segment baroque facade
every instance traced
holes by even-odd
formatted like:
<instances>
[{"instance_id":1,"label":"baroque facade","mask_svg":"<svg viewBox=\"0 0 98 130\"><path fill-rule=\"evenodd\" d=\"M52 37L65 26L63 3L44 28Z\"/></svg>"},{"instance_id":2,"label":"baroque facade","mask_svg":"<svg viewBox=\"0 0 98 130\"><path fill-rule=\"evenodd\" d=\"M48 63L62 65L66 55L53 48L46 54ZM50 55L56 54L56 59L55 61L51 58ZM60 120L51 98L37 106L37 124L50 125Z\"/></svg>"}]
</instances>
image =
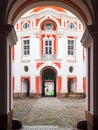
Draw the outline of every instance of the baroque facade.
<instances>
[{"instance_id":1,"label":"baroque facade","mask_svg":"<svg viewBox=\"0 0 98 130\"><path fill-rule=\"evenodd\" d=\"M12 83L13 87L14 97L28 96L32 97L45 96L52 96L65 97L70 96L73 94L76 96L83 96L86 91L86 52L80 41L82 37L84 30L83 26L79 19L74 15L68 11L62 8L55 6L41 6L43 7L38 7L31 10L22 16L21 17L17 22L15 26L16 34L17 32L18 41L16 45L12 48Z\"/></svg>"},{"instance_id":2,"label":"baroque facade","mask_svg":"<svg viewBox=\"0 0 98 130\"><path fill-rule=\"evenodd\" d=\"M33 8L44 6L58 6L60 7L68 10L78 17L79 19L82 23L85 31L81 41L84 47L85 46L86 47L87 59L87 65L86 63L87 69L87 80L86 103L85 114L87 121L88 130L98 130L98 79L98 1L96 0L46 0L0 0L0 54L1 52L0 58L1 62L0 63L0 129L3 130L11 130L13 117L13 107L11 85L11 50L12 46L16 44L17 42L17 38L14 27L16 23L17 20L25 13L29 10Z\"/></svg>"}]
</instances>

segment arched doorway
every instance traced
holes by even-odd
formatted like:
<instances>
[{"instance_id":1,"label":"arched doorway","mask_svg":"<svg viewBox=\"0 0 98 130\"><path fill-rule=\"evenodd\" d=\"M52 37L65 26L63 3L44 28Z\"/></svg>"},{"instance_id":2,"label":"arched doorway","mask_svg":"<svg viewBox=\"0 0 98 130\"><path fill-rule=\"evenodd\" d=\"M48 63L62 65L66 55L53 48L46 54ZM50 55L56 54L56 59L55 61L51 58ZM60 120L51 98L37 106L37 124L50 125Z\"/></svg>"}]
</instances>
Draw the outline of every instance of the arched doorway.
<instances>
[{"instance_id":1,"label":"arched doorway","mask_svg":"<svg viewBox=\"0 0 98 130\"><path fill-rule=\"evenodd\" d=\"M83 17L80 16L81 18L80 18L84 25L84 29L86 26L85 26L85 22L87 22L86 20L87 20L85 16L85 13L82 12L80 11ZM46 89L43 89L43 92L42 92L43 93L43 96L50 96L50 94L47 91L48 90L48 87ZM48 80L47 82L45 82L42 85L45 86L45 85L48 86L49 84ZM83 19L81 19L82 17ZM83 20L84 18L85 20ZM76 15L79 16L79 15ZM76 14L78 14L76 13ZM83 14L82 13L83 13ZM13 19L13 18L12 19ZM13 21L13 20L12 20ZM83 21L82 20L83 20ZM47 84L48 84L48 85ZM43 87L44 88L44 87Z\"/></svg>"},{"instance_id":2,"label":"arched doorway","mask_svg":"<svg viewBox=\"0 0 98 130\"><path fill-rule=\"evenodd\" d=\"M48 68L44 69L44 71L42 73L42 96L47 96L51 97L56 96L56 72L54 70L50 68Z\"/></svg>"},{"instance_id":3,"label":"arched doorway","mask_svg":"<svg viewBox=\"0 0 98 130\"><path fill-rule=\"evenodd\" d=\"M2 13L1 18L2 18L1 20L1 23L6 23L9 24L10 23L11 24L15 23L15 18L17 16L19 17L22 14L31 8L33 4L37 5L37 6L44 5L46 4L46 6L48 1L44 1L40 4L38 3L38 1L35 2L35 1L32 1L32 2L31 1L26 1L24 2L24 1L22 1L21 2L18 0L17 2L15 1L15 2L9 2L9 3L7 3L8 4L8 6L5 6L4 10L7 7L7 11L3 11L6 12L5 15L4 15L4 13ZM66 1L65 2L63 0L60 2L60 0L58 0L59 2L63 4L63 7L65 8L66 6L67 8L71 8L70 11L72 11L74 14L78 14L82 18L83 23L85 23L85 25L89 25L93 23L91 21L92 21L91 19L94 19L91 17L90 13L92 13L89 11L88 6L87 7L84 1L79 1L79 3L77 1L75 2L75 1ZM1 94L0 95L1 95L1 100L4 99L4 103L6 102L7 105L5 105L5 110L4 110L3 116L1 115L1 117L3 117L5 115L5 112L6 114L10 113L10 112L12 108L11 108L11 99L9 99L9 102L6 97L12 98L6 94L4 93L5 90L6 92L9 91L10 89L9 89L9 85L8 84L10 84L10 83L5 84L6 80L8 77L11 77L9 76L10 74L8 73L8 71L4 71L4 76L5 76L4 80L2 80L2 77L0 78L1 80L0 80L1 82L0 86L3 86L4 89L1 89ZM4 28L1 29L1 32L3 31L3 35L4 35L4 37L2 37L2 35L1 35L1 45L2 45L0 52L1 52L2 56L1 56L1 59L4 59L0 67L1 67L0 72L2 72L2 70L4 70L3 67L6 68L8 67L7 65L10 63L7 63L8 60L7 60L7 56L5 56L6 55L4 52L6 52L4 51L4 48L7 48L7 46L5 47L6 44L7 44L7 40L4 39L7 39L7 36L5 36L6 34L4 32L8 32L8 31L10 32L8 28L5 27L9 27L10 28L10 26L3 26ZM96 117L97 117L97 114L96 114L97 113L97 107L95 107L96 109L94 109L92 110L92 109L91 110L88 110L88 106L87 109L89 112L92 113L92 115L96 114ZM96 74L98 72L96 70L97 67L96 67L98 63L95 62L96 58L94 59L94 62L95 64L94 65L96 65L96 66L95 66L96 68L94 69L94 73L95 75L94 76L95 78L97 77L97 74ZM8 22L2 21L2 19L5 20L5 18L4 19L2 18L2 15L4 15L4 17L5 17L9 19L6 19L6 21L8 20ZM1 128L3 129L3 128L6 128L4 126L8 126L6 125L8 121L6 120L6 121L4 121L5 122L5 125L2 127ZM89 104L90 106L93 106L91 104L93 104L93 98L92 97L91 104ZM50 1L52 3L50 5L53 4L58 1ZM85 16L87 17L88 21L85 20ZM90 54L94 50L91 50ZM0 112L2 113L3 110L1 109L1 111ZM8 17L6 17L6 14L8 15ZM94 30L92 32L94 31L94 32L97 32ZM91 82L90 84L94 84ZM59 4L56 4L56 5L59 5ZM97 41L97 38L95 42ZM5 64L5 61L7 64ZM91 78L88 78L88 80ZM94 103L97 104L97 102ZM1 118L1 119L4 119L4 118ZM92 121L92 124L93 124L93 121ZM28 6L30 6L30 8ZM10 14L9 12L11 12ZM86 14L84 12L86 12ZM11 15L11 13L13 14ZM91 68L91 66L89 68ZM95 73L95 71L97 72ZM96 83L94 85L96 85ZM96 97L94 97L96 99ZM3 50L2 47L3 47ZM96 53L95 56L97 53ZM10 92L8 93L9 94ZM1 106L4 107L4 106ZM97 120L96 123L97 123ZM3 3L1 2L1 3ZM97 3L95 2L95 3ZM11 10L11 9L13 9ZM25 9L27 9L25 10ZM83 11L81 12L81 11ZM1 25L2 26L2 24ZM92 42L90 41L92 43ZM94 49L96 49L94 48ZM8 51L6 50L6 51ZM90 77L90 75L89 76ZM90 95L88 94L90 96ZM93 95L92 96L93 97ZM5 97L3 98L3 97ZM94 110L96 110L94 111ZM5 3L6 3L6 2ZM16 2L16 3L15 3ZM30 3L31 2L31 3ZM49 4L48 5L49 5ZM61 5L61 4L60 4ZM1 5L2 6L2 5ZM31 5L31 6L30 5ZM83 6L82 5L83 5ZM96 7L96 6L95 6ZM84 8L83 8L84 7ZM10 10L10 11L9 10ZM8 11L8 12L7 12ZM13 12L13 13L12 12ZM96 13L97 14L97 13ZM95 27L95 26L94 26ZM95 28L94 28L95 29ZM5 38L6 37L6 38ZM5 43L5 44L4 44ZM92 49L92 48L91 48ZM97 56L96 56L97 57ZM94 68L94 67L93 68ZM5 76L6 75L6 76ZM97 81L96 81L97 82ZM91 85L92 86L92 85ZM7 86L8 86L8 87ZM93 88L93 87L92 87ZM9 90L8 89L9 89ZM95 89L94 89L95 90ZM91 91L92 92L92 91ZM94 91L95 92L95 91ZM88 97L89 98L89 97ZM96 100L97 101L97 100ZM4 104L3 104L4 105ZM88 104L87 104L88 105ZM8 105L8 106L7 106ZM97 105L96 105L97 106ZM88 113L89 114L89 113ZM7 115L8 116L8 115ZM93 119L93 118L92 118ZM2 120L1 120L2 121ZM97 128L97 127L96 127Z\"/></svg>"}]
</instances>

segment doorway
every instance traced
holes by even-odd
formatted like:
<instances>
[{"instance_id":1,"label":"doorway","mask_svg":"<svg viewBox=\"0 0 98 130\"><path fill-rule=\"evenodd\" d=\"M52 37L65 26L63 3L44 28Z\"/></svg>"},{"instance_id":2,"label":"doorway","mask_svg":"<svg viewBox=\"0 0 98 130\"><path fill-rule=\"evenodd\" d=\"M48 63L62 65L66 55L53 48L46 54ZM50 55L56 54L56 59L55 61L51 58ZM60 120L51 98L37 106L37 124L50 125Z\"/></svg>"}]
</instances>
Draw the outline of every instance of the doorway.
<instances>
[{"instance_id":1,"label":"doorway","mask_svg":"<svg viewBox=\"0 0 98 130\"><path fill-rule=\"evenodd\" d=\"M29 82L28 78L24 78L22 82L22 96L25 97L29 97Z\"/></svg>"},{"instance_id":2,"label":"doorway","mask_svg":"<svg viewBox=\"0 0 98 130\"><path fill-rule=\"evenodd\" d=\"M24 12L25 8L26 7L30 8L27 6L31 5L34 5L29 3L33 1L24 1L26 2L22 1L25 3L23 3L18 0L17 2L12 2L14 3L10 2L10 4L8 3L9 5L7 11L5 11L7 15L8 16L10 16L9 19L8 17L5 18L8 18L8 19L8 23L12 23L15 22L16 19L14 18L17 18L18 13L19 14L18 18L21 14L21 12ZM90 21L89 19L91 18L92 21L93 19L94 18L90 17L91 15L88 15L92 12L88 11L89 10L91 9L89 8L90 9L86 8L86 6L81 6L83 7L83 11L80 5L87 5L84 3L85 4L81 4L82 2L82 0L80 4L79 2L79 7L77 3L78 3L78 2L74 4L75 1L71 1L69 4L69 1L65 1L67 2L65 4L62 0L62 3L64 7L68 6L67 9L69 6L67 5L70 5L70 9L71 8L73 9L71 10L77 14L81 13L82 14L78 16L83 17L84 20L85 18L85 16L87 16L87 20L85 20L87 22L84 22L88 24L86 25L91 25ZM3 81L1 82L1 86L3 86L3 84L6 86L4 82L5 82L6 78L6 76ZM4 57L3 56L3 52L2 54L2 59L6 58ZM1 97L3 95L3 88L1 92L2 93ZM46 4L47 3L46 1L42 2ZM11 8L12 6L12 9L9 10L9 6ZM6 71L3 72L5 72L4 74L6 75ZM56 1L53 1L53 4L55 4L54 2ZM1 71L2 69L4 67L1 67ZM6 107L8 105L5 105L5 109ZM5 87L4 89L7 88L9 87ZM9 96L5 96L3 97L7 97ZM35 5L38 5L38 1L37 4ZM93 104L89 105L92 106L92 105ZM52 0L51 3L52 5ZM34 4L36 3L35 1ZM91 12L90 13L89 13L87 12ZM1 40L4 41L6 40ZM33 6L29 6L31 7ZM75 6L75 10L74 8ZM14 9L14 11L12 10ZM5 21L4 23L6 23ZM8 75L7 77L9 77ZM88 7L90 6L87 6ZM26 9L27 11L27 8ZM13 11L13 14L12 12ZM84 13L85 12L87 13ZM11 12L11 15L10 14ZM5 63L5 60L4 61ZM2 81L2 78L1 79Z\"/></svg>"},{"instance_id":3,"label":"doorway","mask_svg":"<svg viewBox=\"0 0 98 130\"><path fill-rule=\"evenodd\" d=\"M75 83L75 82L74 78L69 78L68 83L68 94L76 92L75 91L75 86L76 88Z\"/></svg>"},{"instance_id":4,"label":"doorway","mask_svg":"<svg viewBox=\"0 0 98 130\"><path fill-rule=\"evenodd\" d=\"M56 95L56 74L54 70L50 68L45 69L42 73L42 96L51 97L55 97Z\"/></svg>"}]
</instances>

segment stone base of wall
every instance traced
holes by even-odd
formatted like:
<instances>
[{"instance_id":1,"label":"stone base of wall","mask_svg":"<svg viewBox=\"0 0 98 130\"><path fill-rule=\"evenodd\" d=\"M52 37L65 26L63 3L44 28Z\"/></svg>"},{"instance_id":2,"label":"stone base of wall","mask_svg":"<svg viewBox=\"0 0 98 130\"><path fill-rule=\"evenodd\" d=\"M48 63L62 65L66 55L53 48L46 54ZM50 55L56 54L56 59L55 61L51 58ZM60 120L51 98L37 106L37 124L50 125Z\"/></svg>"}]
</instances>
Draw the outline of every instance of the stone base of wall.
<instances>
[{"instance_id":1,"label":"stone base of wall","mask_svg":"<svg viewBox=\"0 0 98 130\"><path fill-rule=\"evenodd\" d=\"M56 96L60 98L64 98L77 99L85 98L85 94L83 93L69 93L71 94L65 93L59 93L61 94L56 94Z\"/></svg>"},{"instance_id":2,"label":"stone base of wall","mask_svg":"<svg viewBox=\"0 0 98 130\"><path fill-rule=\"evenodd\" d=\"M0 113L0 130L11 130L12 128L12 117L13 111L11 111L7 114L2 115L4 114L1 115Z\"/></svg>"},{"instance_id":3,"label":"stone base of wall","mask_svg":"<svg viewBox=\"0 0 98 130\"><path fill-rule=\"evenodd\" d=\"M85 110L85 115L87 120L88 130L93 130L93 116L90 112ZM96 128L96 130L97 130L97 129Z\"/></svg>"},{"instance_id":4,"label":"stone base of wall","mask_svg":"<svg viewBox=\"0 0 98 130\"><path fill-rule=\"evenodd\" d=\"M85 115L87 120L88 130L98 130L98 116L92 115L89 111L85 110Z\"/></svg>"},{"instance_id":5,"label":"stone base of wall","mask_svg":"<svg viewBox=\"0 0 98 130\"><path fill-rule=\"evenodd\" d=\"M87 96L83 93L70 93L69 95L68 93L68 98L74 99L78 99L85 98Z\"/></svg>"},{"instance_id":6,"label":"stone base of wall","mask_svg":"<svg viewBox=\"0 0 98 130\"><path fill-rule=\"evenodd\" d=\"M60 98L64 98L68 97L68 93L58 93L57 92L56 97Z\"/></svg>"},{"instance_id":7,"label":"stone base of wall","mask_svg":"<svg viewBox=\"0 0 98 130\"><path fill-rule=\"evenodd\" d=\"M13 97L18 98L22 97L22 93L15 93L14 92Z\"/></svg>"},{"instance_id":8,"label":"stone base of wall","mask_svg":"<svg viewBox=\"0 0 98 130\"><path fill-rule=\"evenodd\" d=\"M77 99L81 98L84 98L85 97L84 93L69 93L71 94L65 93L56 93L56 97L61 98L73 98L71 99L75 98L73 99L79 98ZM14 96L16 98L29 97L34 98L38 98L42 97L42 94L40 93L28 93L30 94L24 93L14 93L13 97Z\"/></svg>"},{"instance_id":9,"label":"stone base of wall","mask_svg":"<svg viewBox=\"0 0 98 130\"><path fill-rule=\"evenodd\" d=\"M14 93L13 96L15 98L19 98L28 97L33 98L37 98L41 97L41 94L40 93L36 94L38 93L28 93L30 94L24 93Z\"/></svg>"},{"instance_id":10,"label":"stone base of wall","mask_svg":"<svg viewBox=\"0 0 98 130\"><path fill-rule=\"evenodd\" d=\"M30 97L33 98L38 98L42 97L42 94L40 93L36 94L38 93L30 93Z\"/></svg>"}]
</instances>

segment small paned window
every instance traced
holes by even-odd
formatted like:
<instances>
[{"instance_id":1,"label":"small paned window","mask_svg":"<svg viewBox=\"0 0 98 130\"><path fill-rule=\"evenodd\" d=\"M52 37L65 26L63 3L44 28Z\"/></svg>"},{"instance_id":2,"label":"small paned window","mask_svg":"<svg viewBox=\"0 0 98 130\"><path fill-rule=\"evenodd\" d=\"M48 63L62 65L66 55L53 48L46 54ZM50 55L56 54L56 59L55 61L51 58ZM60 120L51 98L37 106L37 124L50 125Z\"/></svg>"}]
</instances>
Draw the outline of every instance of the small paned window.
<instances>
[{"instance_id":1,"label":"small paned window","mask_svg":"<svg viewBox=\"0 0 98 130\"><path fill-rule=\"evenodd\" d=\"M74 55L74 40L68 40L68 55Z\"/></svg>"},{"instance_id":2,"label":"small paned window","mask_svg":"<svg viewBox=\"0 0 98 130\"><path fill-rule=\"evenodd\" d=\"M52 44L52 40L45 40L45 54L52 54L52 48L53 50Z\"/></svg>"},{"instance_id":3,"label":"small paned window","mask_svg":"<svg viewBox=\"0 0 98 130\"><path fill-rule=\"evenodd\" d=\"M28 40L23 40L23 52L25 56L30 54L30 41Z\"/></svg>"}]
</instances>

